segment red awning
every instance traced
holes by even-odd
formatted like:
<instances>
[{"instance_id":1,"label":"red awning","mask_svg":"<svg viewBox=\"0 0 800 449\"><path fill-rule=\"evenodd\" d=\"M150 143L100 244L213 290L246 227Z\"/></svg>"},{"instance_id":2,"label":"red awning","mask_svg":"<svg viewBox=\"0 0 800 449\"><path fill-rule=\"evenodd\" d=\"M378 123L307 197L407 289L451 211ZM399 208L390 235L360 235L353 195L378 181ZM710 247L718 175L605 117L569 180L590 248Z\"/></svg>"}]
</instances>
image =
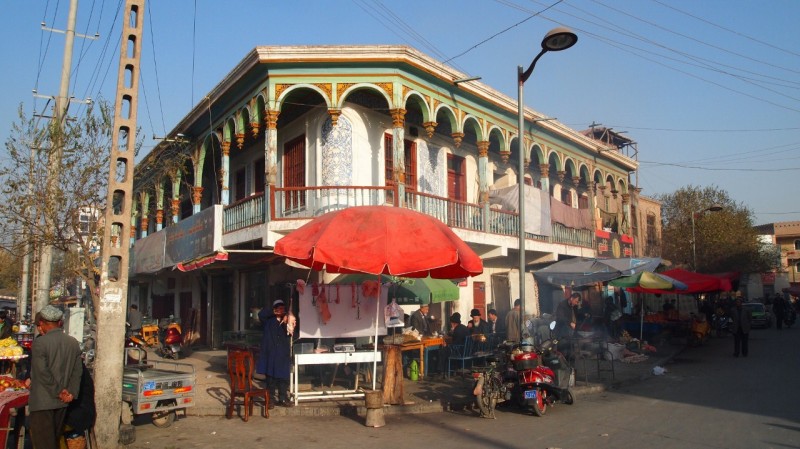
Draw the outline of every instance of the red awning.
<instances>
[{"instance_id":1,"label":"red awning","mask_svg":"<svg viewBox=\"0 0 800 449\"><path fill-rule=\"evenodd\" d=\"M673 269L659 273L687 284L687 289L677 293L684 294L689 294L731 290L731 283L728 278L720 277L687 271L682 269ZM638 288L628 288L628 291L636 293L650 293L659 294L676 293L675 291Z\"/></svg>"},{"instance_id":2,"label":"red awning","mask_svg":"<svg viewBox=\"0 0 800 449\"><path fill-rule=\"evenodd\" d=\"M196 269L201 268L217 261L224 261L228 260L228 253L221 251L210 255L204 256L185 262L178 263L176 266L177 269L183 272L191 271Z\"/></svg>"}]
</instances>

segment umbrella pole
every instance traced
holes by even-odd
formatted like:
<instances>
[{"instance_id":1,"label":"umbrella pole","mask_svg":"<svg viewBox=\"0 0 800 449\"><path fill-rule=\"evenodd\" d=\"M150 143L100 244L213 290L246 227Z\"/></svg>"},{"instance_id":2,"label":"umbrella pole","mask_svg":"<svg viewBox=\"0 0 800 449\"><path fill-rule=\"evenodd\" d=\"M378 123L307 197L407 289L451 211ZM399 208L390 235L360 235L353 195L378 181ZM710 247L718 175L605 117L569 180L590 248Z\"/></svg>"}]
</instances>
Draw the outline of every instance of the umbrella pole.
<instances>
[{"instance_id":1,"label":"umbrella pole","mask_svg":"<svg viewBox=\"0 0 800 449\"><path fill-rule=\"evenodd\" d=\"M644 304L644 297L642 296L640 300L640 345L643 340L643 336ZM640 295L644 295L641 293L637 294Z\"/></svg>"},{"instance_id":2,"label":"umbrella pole","mask_svg":"<svg viewBox=\"0 0 800 449\"><path fill-rule=\"evenodd\" d=\"M382 296L382 287L380 281L382 275L378 274L378 283L379 287L378 292L378 296L376 300L376 312L374 328L375 332L374 346L373 365L372 388L373 392L376 388L377 368L377 357L378 335L378 322L380 311L380 307Z\"/></svg>"}]
</instances>

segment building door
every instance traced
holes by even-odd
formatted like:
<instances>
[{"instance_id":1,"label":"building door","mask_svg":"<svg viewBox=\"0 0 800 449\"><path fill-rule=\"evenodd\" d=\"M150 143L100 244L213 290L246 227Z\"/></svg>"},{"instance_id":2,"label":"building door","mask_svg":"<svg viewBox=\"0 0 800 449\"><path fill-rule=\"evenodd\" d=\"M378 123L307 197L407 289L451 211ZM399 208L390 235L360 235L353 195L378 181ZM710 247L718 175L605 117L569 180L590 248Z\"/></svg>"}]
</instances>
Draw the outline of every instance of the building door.
<instances>
[{"instance_id":1,"label":"building door","mask_svg":"<svg viewBox=\"0 0 800 449\"><path fill-rule=\"evenodd\" d=\"M486 301L486 287L484 282L475 281L473 284L473 307L481 311L481 316L484 320L487 318Z\"/></svg>"},{"instance_id":2,"label":"building door","mask_svg":"<svg viewBox=\"0 0 800 449\"><path fill-rule=\"evenodd\" d=\"M466 217L462 215L466 212L454 202L466 202L466 179L465 158L448 153L447 172L448 170L448 199L454 201L448 201L448 213L447 222L448 226L468 227L464 221Z\"/></svg>"},{"instance_id":3,"label":"building door","mask_svg":"<svg viewBox=\"0 0 800 449\"><path fill-rule=\"evenodd\" d=\"M288 188L293 187L297 188L306 186L305 180L306 166L305 143L305 134L285 143L283 157L283 186ZM306 192L304 189L288 190L284 199L284 207L286 211L291 211L300 209L305 206L305 198Z\"/></svg>"}]
</instances>

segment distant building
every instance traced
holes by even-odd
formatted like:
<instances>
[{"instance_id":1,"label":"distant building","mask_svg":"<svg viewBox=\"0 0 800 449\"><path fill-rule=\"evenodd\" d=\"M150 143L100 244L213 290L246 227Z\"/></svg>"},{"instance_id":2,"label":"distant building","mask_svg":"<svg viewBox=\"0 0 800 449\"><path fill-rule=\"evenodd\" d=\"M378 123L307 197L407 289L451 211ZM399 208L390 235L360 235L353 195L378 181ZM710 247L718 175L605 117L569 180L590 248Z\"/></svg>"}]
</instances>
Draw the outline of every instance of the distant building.
<instances>
[{"instance_id":1,"label":"distant building","mask_svg":"<svg viewBox=\"0 0 800 449\"><path fill-rule=\"evenodd\" d=\"M763 273L757 278L751 275L748 280L748 292L756 292L765 297L789 288L800 289L800 221L789 221L764 224L755 227L762 242L776 246L776 256L779 252L779 268L773 272ZM761 287L761 292L758 291L758 283Z\"/></svg>"}]
</instances>

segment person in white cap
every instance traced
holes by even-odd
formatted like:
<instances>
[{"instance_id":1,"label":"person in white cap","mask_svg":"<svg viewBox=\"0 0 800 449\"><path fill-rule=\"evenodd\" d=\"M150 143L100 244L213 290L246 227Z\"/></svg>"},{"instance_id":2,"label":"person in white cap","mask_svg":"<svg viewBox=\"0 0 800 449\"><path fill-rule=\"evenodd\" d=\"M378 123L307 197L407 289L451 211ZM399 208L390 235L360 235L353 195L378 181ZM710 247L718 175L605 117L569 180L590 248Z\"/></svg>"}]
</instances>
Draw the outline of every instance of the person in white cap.
<instances>
[{"instance_id":1,"label":"person in white cap","mask_svg":"<svg viewBox=\"0 0 800 449\"><path fill-rule=\"evenodd\" d=\"M270 408L274 408L275 403L289 408L294 405L289 399L289 382L291 367L291 354L290 347L292 334L287 327L289 320L286 311L286 306L283 300L278 299L273 302L272 310L262 309L258 316L263 325L263 332L259 358L256 364L256 372L267 376L267 385L271 396Z\"/></svg>"},{"instance_id":2,"label":"person in white cap","mask_svg":"<svg viewBox=\"0 0 800 449\"><path fill-rule=\"evenodd\" d=\"M40 310L34 322L40 335L34 340L31 351L31 370L29 403L31 440L35 449L58 449L68 404L79 395L81 377L83 369L80 346L76 339L66 334L61 327L63 312L55 306L47 305Z\"/></svg>"}]
</instances>

